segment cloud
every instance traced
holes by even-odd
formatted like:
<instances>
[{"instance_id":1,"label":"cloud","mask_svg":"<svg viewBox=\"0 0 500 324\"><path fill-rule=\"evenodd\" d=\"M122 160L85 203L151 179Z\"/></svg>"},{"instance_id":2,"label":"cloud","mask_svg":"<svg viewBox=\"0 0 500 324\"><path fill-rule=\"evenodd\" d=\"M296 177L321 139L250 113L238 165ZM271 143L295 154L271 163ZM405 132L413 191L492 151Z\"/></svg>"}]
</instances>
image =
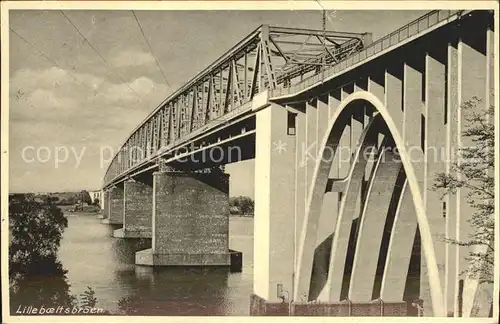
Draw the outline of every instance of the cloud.
<instances>
[{"instance_id":1,"label":"cloud","mask_svg":"<svg viewBox=\"0 0 500 324\"><path fill-rule=\"evenodd\" d=\"M150 110L154 109L159 102L166 98L166 96L172 91L165 85L156 83L147 77L140 77L127 84L123 83L119 84L112 84L103 86L103 91L100 92L98 96L102 97L109 103L133 104L136 108L137 102L141 105L146 105Z\"/></svg>"},{"instance_id":2,"label":"cloud","mask_svg":"<svg viewBox=\"0 0 500 324\"><path fill-rule=\"evenodd\" d=\"M27 69L15 72L11 80L11 85L19 86L24 91L20 96L16 93L10 95L10 140L11 150L18 150L27 145L71 145L75 144L88 145L106 145L115 146L121 144L130 131L151 111L165 98L168 89L165 85L157 84L149 78L142 76L131 81L129 85L124 83L116 84L106 81L88 74L82 76L89 80L98 80L102 83L98 92L94 94L89 91L81 91L76 84L69 79L65 72L57 68L52 68L38 71ZM133 88L144 100L140 100L135 93L130 90L129 86ZM58 83L62 86L53 86L54 82Z\"/></svg>"},{"instance_id":3,"label":"cloud","mask_svg":"<svg viewBox=\"0 0 500 324\"><path fill-rule=\"evenodd\" d=\"M92 108L92 103L87 96L70 96L58 91L43 89L36 89L31 92L25 94L19 99L10 99L10 118L12 123L19 121L29 121L33 122L48 121L56 121L62 123L69 123L91 117L95 112ZM47 129L47 134L51 131Z\"/></svg>"},{"instance_id":4,"label":"cloud","mask_svg":"<svg viewBox=\"0 0 500 324\"><path fill-rule=\"evenodd\" d=\"M31 68L20 69L11 74L9 104L10 117L9 130L9 154L11 179L10 183L12 190L22 190L29 184L29 190L40 190L47 185L53 188L63 188L67 185L86 187L95 185L101 182L105 169L101 169L99 155L102 147L110 147L117 148L134 127L165 98L171 90L166 85L159 83L144 75L129 79L128 83L112 83L113 79L92 75L99 72L74 73L75 77L89 85L98 85L98 91L93 92L77 82L63 70L56 67L43 69ZM60 146L81 149L86 148L86 154L77 170L73 164L67 163L54 170L54 164L37 162L26 163L21 159L22 149L29 146L36 148L43 147L54 148ZM30 182L34 178L38 178L37 183ZM131 88L144 100L139 99Z\"/></svg>"},{"instance_id":5,"label":"cloud","mask_svg":"<svg viewBox=\"0 0 500 324\"><path fill-rule=\"evenodd\" d=\"M86 73L71 73L76 78L74 78L64 70L57 67L52 67L52 68L41 70L30 69L30 68L18 70L14 74L10 79L10 87L9 91L11 95L21 92L22 93L26 93L38 89L58 89L63 91L69 86L73 92L75 86L81 87L86 87L94 89L98 89L103 82L104 78ZM86 84L84 86L80 83Z\"/></svg>"},{"instance_id":6,"label":"cloud","mask_svg":"<svg viewBox=\"0 0 500 324\"><path fill-rule=\"evenodd\" d=\"M134 50L126 50L121 52L115 56L111 60L111 65L118 67L123 67L136 66L147 65L155 63L154 57L149 53L142 52Z\"/></svg>"},{"instance_id":7,"label":"cloud","mask_svg":"<svg viewBox=\"0 0 500 324\"><path fill-rule=\"evenodd\" d=\"M62 120L77 116L81 118L98 114L111 108L129 109L149 112L156 107L159 101L163 100L170 91L166 85L156 83L148 77L142 76L134 79L128 83L112 83L107 79L86 73L73 75L81 80L97 89L95 93L79 84L63 70L56 67L43 70L29 69L18 70L14 73L10 81L10 91L11 115L13 119L22 118L30 119L45 118L51 119L49 115L56 114L55 118Z\"/></svg>"}]
</instances>

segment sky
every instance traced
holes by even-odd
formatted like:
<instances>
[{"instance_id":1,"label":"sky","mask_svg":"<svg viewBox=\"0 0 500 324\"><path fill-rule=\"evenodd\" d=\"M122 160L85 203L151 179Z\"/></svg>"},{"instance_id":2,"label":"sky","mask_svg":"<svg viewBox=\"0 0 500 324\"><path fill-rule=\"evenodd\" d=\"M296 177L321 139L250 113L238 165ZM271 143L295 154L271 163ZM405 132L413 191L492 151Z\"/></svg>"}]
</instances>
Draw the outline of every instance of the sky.
<instances>
[{"instance_id":1,"label":"sky","mask_svg":"<svg viewBox=\"0 0 500 324\"><path fill-rule=\"evenodd\" d=\"M10 10L10 31L9 147L9 178L10 192L37 192L98 189L112 155L134 128L171 93L175 91L261 24L301 28L322 29L322 10L296 11L269 11L229 10L194 11L64 10ZM427 11L333 11L328 11L327 30L356 32L372 32L374 41L422 15ZM253 160L227 166L227 170L231 175L230 196L245 195L253 197L254 185ZM138 20L152 48L151 52L139 27Z\"/></svg>"}]
</instances>

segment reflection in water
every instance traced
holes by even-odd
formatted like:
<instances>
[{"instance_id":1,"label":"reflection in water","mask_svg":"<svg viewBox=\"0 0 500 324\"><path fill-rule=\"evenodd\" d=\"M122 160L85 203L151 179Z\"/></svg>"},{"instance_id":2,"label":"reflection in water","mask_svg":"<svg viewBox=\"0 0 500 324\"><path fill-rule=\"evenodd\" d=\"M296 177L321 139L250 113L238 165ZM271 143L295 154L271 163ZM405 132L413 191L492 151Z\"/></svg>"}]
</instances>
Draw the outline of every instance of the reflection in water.
<instances>
[{"instance_id":1,"label":"reflection in water","mask_svg":"<svg viewBox=\"0 0 500 324\"><path fill-rule=\"evenodd\" d=\"M226 292L228 287L228 270L224 268L188 268L178 267L166 268L136 267L134 277L127 272L121 273L118 278L122 280L121 284L135 288L122 308L127 314L142 315L160 315L167 316L182 315L186 316L191 315L197 316L226 314L227 300Z\"/></svg>"},{"instance_id":2,"label":"reflection in water","mask_svg":"<svg viewBox=\"0 0 500 324\"><path fill-rule=\"evenodd\" d=\"M243 252L243 273L229 273L228 268L187 268L183 267L155 268L134 265L135 252L151 247L151 240L131 239L118 239L111 237L115 227L103 224L93 215L68 215L68 227L65 232L59 253L59 258L67 270L72 294L80 294L89 286L95 290L98 301L98 306L115 313L141 315L186 316L219 315L248 315L249 307L249 298L252 291L253 253L253 218L230 218L230 248Z\"/></svg>"}]
</instances>

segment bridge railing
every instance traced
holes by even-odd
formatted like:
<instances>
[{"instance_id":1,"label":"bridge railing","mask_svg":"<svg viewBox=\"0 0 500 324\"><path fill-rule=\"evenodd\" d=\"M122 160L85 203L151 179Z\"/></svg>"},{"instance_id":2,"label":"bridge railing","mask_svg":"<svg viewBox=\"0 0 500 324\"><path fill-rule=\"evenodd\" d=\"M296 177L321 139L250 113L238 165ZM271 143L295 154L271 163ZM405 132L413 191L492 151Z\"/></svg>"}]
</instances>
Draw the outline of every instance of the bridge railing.
<instances>
[{"instance_id":1,"label":"bridge railing","mask_svg":"<svg viewBox=\"0 0 500 324\"><path fill-rule=\"evenodd\" d=\"M443 21L460 14L461 10L433 10L393 32L377 40L363 49L357 52L337 63L329 66L325 68L324 73L319 72L306 78L300 83L287 87L272 90L269 97L278 97L292 93L296 93L312 86L322 81L324 77L338 73L391 47L400 43L409 38L418 34Z\"/></svg>"},{"instance_id":2,"label":"bridge railing","mask_svg":"<svg viewBox=\"0 0 500 324\"><path fill-rule=\"evenodd\" d=\"M121 147L112 160L103 179L105 186L129 170L150 160L177 144L204 126L215 123L222 118L233 115L239 108L252 101L254 95L266 89L270 90L289 86L300 82L304 76L316 73L320 62L336 62L360 48L372 38L368 33L352 33L275 27L262 25L204 70L171 95L137 126Z\"/></svg>"}]
</instances>

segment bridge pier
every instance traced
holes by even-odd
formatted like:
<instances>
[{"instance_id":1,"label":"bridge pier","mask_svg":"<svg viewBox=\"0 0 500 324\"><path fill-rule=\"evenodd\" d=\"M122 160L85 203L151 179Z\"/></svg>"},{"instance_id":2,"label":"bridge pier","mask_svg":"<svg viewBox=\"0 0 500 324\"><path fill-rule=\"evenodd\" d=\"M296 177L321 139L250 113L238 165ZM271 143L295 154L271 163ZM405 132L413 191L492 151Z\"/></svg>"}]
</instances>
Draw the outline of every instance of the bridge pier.
<instances>
[{"instance_id":1,"label":"bridge pier","mask_svg":"<svg viewBox=\"0 0 500 324\"><path fill-rule=\"evenodd\" d=\"M256 122L255 187L254 251L258 251L258 256L254 260L254 292L253 299L259 298L272 302L280 300L276 293L279 284L285 294L290 298L293 293L294 258L295 234L294 222L295 208L295 167L296 151L295 136L289 131L287 122L289 113L286 108L273 103L269 106L257 112Z\"/></svg>"},{"instance_id":2,"label":"bridge pier","mask_svg":"<svg viewBox=\"0 0 500 324\"><path fill-rule=\"evenodd\" d=\"M123 224L123 201L124 193L123 184L118 184L118 185L111 187L108 192L107 201L107 218L102 220L102 223L106 224L115 225L119 225Z\"/></svg>"},{"instance_id":3,"label":"bridge pier","mask_svg":"<svg viewBox=\"0 0 500 324\"><path fill-rule=\"evenodd\" d=\"M229 226L229 203L228 198L229 186L228 175L220 173L203 174L199 173L188 173L173 171L162 171L153 173L152 196L152 248L137 252L135 261L136 265L161 266L230 266L230 258L228 238Z\"/></svg>"},{"instance_id":4,"label":"bridge pier","mask_svg":"<svg viewBox=\"0 0 500 324\"><path fill-rule=\"evenodd\" d=\"M153 185L151 180L147 181L142 180L129 179L124 182L124 197L123 206L124 210L123 217L123 228L114 231L113 236L117 238L151 238L152 234L152 215Z\"/></svg>"},{"instance_id":5,"label":"bridge pier","mask_svg":"<svg viewBox=\"0 0 500 324\"><path fill-rule=\"evenodd\" d=\"M101 213L96 217L99 219L104 219L108 217L108 212L109 206L108 208L109 200L109 194L107 189L103 189L102 191L101 198L101 203L100 201L101 209Z\"/></svg>"}]
</instances>

